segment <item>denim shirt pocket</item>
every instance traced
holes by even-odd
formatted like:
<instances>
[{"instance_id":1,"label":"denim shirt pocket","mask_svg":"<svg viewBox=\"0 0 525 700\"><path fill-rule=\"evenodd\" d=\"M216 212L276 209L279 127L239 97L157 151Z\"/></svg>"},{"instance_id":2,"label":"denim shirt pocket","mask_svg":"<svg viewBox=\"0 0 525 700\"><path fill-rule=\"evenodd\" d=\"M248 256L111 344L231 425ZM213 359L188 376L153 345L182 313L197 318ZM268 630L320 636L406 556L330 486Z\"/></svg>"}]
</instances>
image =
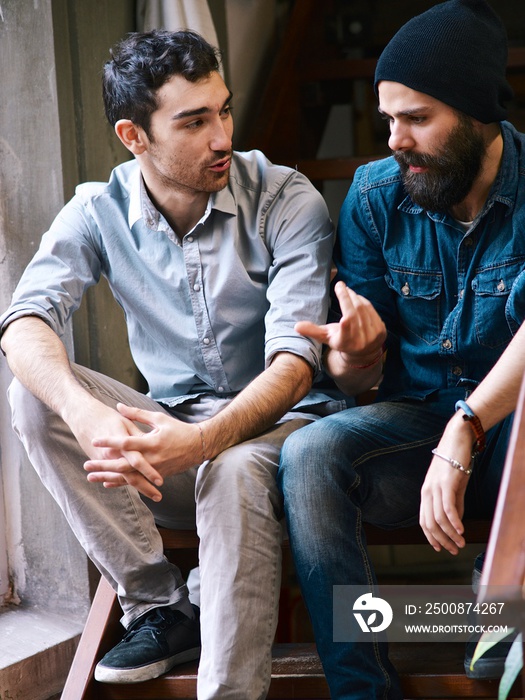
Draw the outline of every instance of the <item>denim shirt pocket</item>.
<instances>
[{"instance_id":1,"label":"denim shirt pocket","mask_svg":"<svg viewBox=\"0 0 525 700\"><path fill-rule=\"evenodd\" d=\"M521 259L517 262L514 260L504 264L500 264L478 271L472 282L472 289L474 293L474 317L476 338L480 345L490 348L506 346L519 326L519 317L523 315L524 292L525 280L515 286L524 267L525 261ZM507 321L501 322L496 332L494 320L499 318Z\"/></svg>"},{"instance_id":2,"label":"denim shirt pocket","mask_svg":"<svg viewBox=\"0 0 525 700\"><path fill-rule=\"evenodd\" d=\"M391 266L385 277L387 284L396 293L396 304L401 325L421 340L430 345L438 341L442 325L441 312L441 294L443 281L441 272L427 271L418 271L411 269Z\"/></svg>"}]
</instances>

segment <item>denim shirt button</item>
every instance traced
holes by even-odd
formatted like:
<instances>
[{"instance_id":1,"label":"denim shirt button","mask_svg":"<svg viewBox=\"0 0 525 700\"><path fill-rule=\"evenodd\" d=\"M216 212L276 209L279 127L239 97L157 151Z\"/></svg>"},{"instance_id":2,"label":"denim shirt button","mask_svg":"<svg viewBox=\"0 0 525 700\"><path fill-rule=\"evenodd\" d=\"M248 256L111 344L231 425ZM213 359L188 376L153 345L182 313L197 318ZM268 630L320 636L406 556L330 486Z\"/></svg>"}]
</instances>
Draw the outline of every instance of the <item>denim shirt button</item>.
<instances>
[{"instance_id":1,"label":"denim shirt button","mask_svg":"<svg viewBox=\"0 0 525 700\"><path fill-rule=\"evenodd\" d=\"M461 376L463 372L462 368L459 366L457 366L453 368L452 373L456 376Z\"/></svg>"},{"instance_id":2,"label":"denim shirt button","mask_svg":"<svg viewBox=\"0 0 525 700\"><path fill-rule=\"evenodd\" d=\"M473 245L473 240L470 236L466 238L464 242L465 244L465 246L470 247Z\"/></svg>"},{"instance_id":3,"label":"denim shirt button","mask_svg":"<svg viewBox=\"0 0 525 700\"><path fill-rule=\"evenodd\" d=\"M186 238L187 242L192 243L194 239L193 238L192 236L189 236Z\"/></svg>"},{"instance_id":4,"label":"denim shirt button","mask_svg":"<svg viewBox=\"0 0 525 700\"><path fill-rule=\"evenodd\" d=\"M409 282L406 282L401 289L401 291L404 296L408 296L410 293L410 287L408 283Z\"/></svg>"},{"instance_id":5,"label":"denim shirt button","mask_svg":"<svg viewBox=\"0 0 525 700\"><path fill-rule=\"evenodd\" d=\"M205 345L209 345L210 343L210 339L206 337L203 340L203 344Z\"/></svg>"},{"instance_id":6,"label":"denim shirt button","mask_svg":"<svg viewBox=\"0 0 525 700\"><path fill-rule=\"evenodd\" d=\"M505 284L503 280L500 280L497 286L497 291L502 292L505 290Z\"/></svg>"},{"instance_id":7,"label":"denim shirt button","mask_svg":"<svg viewBox=\"0 0 525 700\"><path fill-rule=\"evenodd\" d=\"M443 341L442 346L443 348L448 350L449 349L452 347L452 342L449 340L451 339L445 339L447 340Z\"/></svg>"}]
</instances>

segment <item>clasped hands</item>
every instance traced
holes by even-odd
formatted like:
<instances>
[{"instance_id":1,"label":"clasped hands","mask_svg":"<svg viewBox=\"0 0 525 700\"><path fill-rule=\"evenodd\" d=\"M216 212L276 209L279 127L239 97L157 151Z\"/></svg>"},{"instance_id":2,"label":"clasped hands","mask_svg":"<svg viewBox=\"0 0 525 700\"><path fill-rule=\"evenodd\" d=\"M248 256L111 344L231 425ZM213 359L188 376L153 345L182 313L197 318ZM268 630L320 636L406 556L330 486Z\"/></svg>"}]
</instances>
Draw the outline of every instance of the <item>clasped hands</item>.
<instances>
[{"instance_id":1,"label":"clasped hands","mask_svg":"<svg viewBox=\"0 0 525 700\"><path fill-rule=\"evenodd\" d=\"M200 432L196 425L182 422L162 412L150 411L118 404L117 410L98 404L96 408L96 421L88 410L83 416L85 422L78 430L72 429L89 458L84 465L90 482L103 484L107 488L131 485L145 496L159 502L163 496L159 490L167 476L184 471L202 462ZM141 429L138 424L146 425L148 430Z\"/></svg>"}]
</instances>

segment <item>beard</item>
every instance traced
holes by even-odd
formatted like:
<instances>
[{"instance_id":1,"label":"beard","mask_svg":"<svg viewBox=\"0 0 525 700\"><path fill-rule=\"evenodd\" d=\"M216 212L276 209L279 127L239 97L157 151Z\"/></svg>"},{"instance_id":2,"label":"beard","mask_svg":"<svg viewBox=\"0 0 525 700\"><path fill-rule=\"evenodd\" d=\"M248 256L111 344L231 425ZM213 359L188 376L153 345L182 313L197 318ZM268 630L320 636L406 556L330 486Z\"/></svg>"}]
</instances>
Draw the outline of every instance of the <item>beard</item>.
<instances>
[{"instance_id":1,"label":"beard","mask_svg":"<svg viewBox=\"0 0 525 700\"><path fill-rule=\"evenodd\" d=\"M405 189L414 202L426 210L442 213L446 213L455 205L463 201L470 191L476 178L480 172L486 150L484 139L474 128L470 119L465 115L458 113L458 123L450 132L445 142L435 155L396 151L392 153L400 168ZM409 165L417 167L426 167L429 171L422 173L410 172Z\"/></svg>"}]
</instances>

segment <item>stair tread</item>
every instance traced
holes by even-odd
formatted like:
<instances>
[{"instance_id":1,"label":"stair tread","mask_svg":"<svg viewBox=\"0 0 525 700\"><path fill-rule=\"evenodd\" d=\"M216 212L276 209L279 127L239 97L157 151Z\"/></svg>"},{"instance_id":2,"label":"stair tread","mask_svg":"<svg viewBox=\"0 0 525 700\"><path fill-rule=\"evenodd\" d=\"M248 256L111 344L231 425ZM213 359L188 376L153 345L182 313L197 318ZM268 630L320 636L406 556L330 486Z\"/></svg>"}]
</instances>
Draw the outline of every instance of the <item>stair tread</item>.
<instances>
[{"instance_id":1,"label":"stair tread","mask_svg":"<svg viewBox=\"0 0 525 700\"><path fill-rule=\"evenodd\" d=\"M395 643L390 645L390 656L399 673L406 697L445 698L457 697L472 698L497 698L498 680L479 681L466 678L463 668L464 644L427 643L423 645L414 643ZM329 691L314 643L275 644L273 651L272 670L272 681L268 698L296 697L307 698L330 698ZM109 700L145 700L149 698L159 700L175 697L195 697L198 662L192 662L180 666L158 679L130 686L107 685L104 689L104 699ZM520 692L508 696L513 698L520 697Z\"/></svg>"}]
</instances>

